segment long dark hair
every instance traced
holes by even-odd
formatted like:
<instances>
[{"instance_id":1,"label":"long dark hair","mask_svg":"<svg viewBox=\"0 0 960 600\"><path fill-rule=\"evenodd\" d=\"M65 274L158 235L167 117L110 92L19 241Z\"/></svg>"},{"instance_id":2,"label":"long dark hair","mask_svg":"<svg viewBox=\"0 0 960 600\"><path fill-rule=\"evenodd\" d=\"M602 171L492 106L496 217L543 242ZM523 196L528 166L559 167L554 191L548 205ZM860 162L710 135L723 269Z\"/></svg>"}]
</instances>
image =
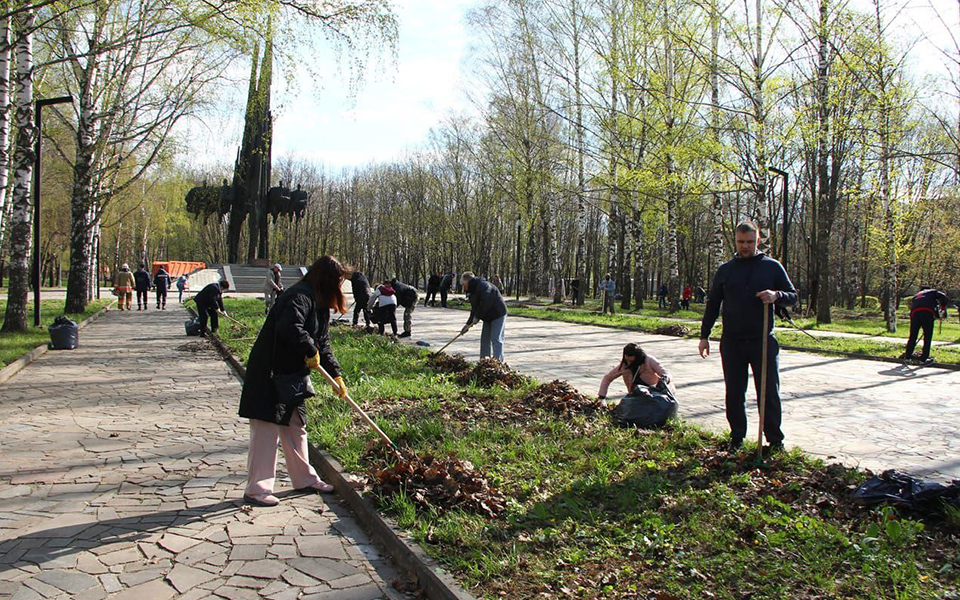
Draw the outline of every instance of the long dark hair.
<instances>
[{"instance_id":1,"label":"long dark hair","mask_svg":"<svg viewBox=\"0 0 960 600\"><path fill-rule=\"evenodd\" d=\"M313 292L318 305L322 308L332 309L339 313L346 313L346 300L341 287L342 283L350 274L352 269L343 265L332 256L327 255L319 258L310 266L303 280L308 283Z\"/></svg>"},{"instance_id":2,"label":"long dark hair","mask_svg":"<svg viewBox=\"0 0 960 600\"><path fill-rule=\"evenodd\" d=\"M623 357L621 363L622 366L630 368L635 377L640 367L646 360L646 353L637 343L629 343L623 347ZM636 357L632 364L627 364L627 357L629 356Z\"/></svg>"}]
</instances>

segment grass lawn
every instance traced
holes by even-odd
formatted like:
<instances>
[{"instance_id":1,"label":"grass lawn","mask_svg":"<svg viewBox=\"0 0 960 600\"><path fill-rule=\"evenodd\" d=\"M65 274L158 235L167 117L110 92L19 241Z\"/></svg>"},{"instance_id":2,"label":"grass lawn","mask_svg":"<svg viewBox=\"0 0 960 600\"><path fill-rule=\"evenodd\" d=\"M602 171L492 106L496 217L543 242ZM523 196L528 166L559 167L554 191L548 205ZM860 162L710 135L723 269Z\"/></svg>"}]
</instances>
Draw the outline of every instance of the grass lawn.
<instances>
[{"instance_id":1,"label":"grass lawn","mask_svg":"<svg viewBox=\"0 0 960 600\"><path fill-rule=\"evenodd\" d=\"M494 516L436 505L411 490L390 494L371 491L376 504L453 573L463 585L482 598L761 599L780 598L933 599L960 592L960 515L946 521L922 523L888 509L865 509L849 504L848 493L866 474L814 461L796 451L769 459L765 469L756 469L745 455L727 455L719 438L692 426L677 424L653 433L615 428L606 414L557 414L520 400L538 389L529 381L512 390L460 384L454 376L438 373L429 366L426 352L344 327L333 327L332 345L352 394L400 446L423 455L447 456L451 453L471 462L506 496L506 510ZM336 456L348 471L368 474L389 465L373 434L318 380L318 394L309 405L310 439ZM263 317L259 300L226 299L228 312L250 326L223 325L219 334L245 360L258 329Z\"/></svg>"},{"instance_id":2,"label":"grass lawn","mask_svg":"<svg viewBox=\"0 0 960 600\"><path fill-rule=\"evenodd\" d=\"M699 337L699 325L675 319L635 315L627 313L618 313L613 316L584 311L557 310L552 308L525 308L511 307L510 315L590 325L601 325L651 333L662 327L674 325L686 326L690 331L689 337ZM899 357L904 351L904 344L877 341L866 338L846 338L822 337L815 340L787 326L781 327L778 320L777 336L782 344L813 352L824 350L866 354L894 358ZM960 348L933 348L932 355L937 361L952 364L960 364ZM948 339L947 332L957 328L957 335L960 336L960 327L950 326L944 323L944 336L936 339ZM713 338L718 339L722 331L722 327L719 321L713 330ZM899 331L905 335L906 328L901 327ZM798 325L804 326L796 320Z\"/></svg>"},{"instance_id":3,"label":"grass lawn","mask_svg":"<svg viewBox=\"0 0 960 600\"><path fill-rule=\"evenodd\" d=\"M46 329L56 317L62 314L64 300L41 300L41 328L31 328L25 333L0 333L0 369L42 344L49 341L49 335ZM66 315L78 323L99 311L113 300L105 299L91 301L83 313ZM6 300L0 300L0 323L3 323L6 306ZM33 324L33 302L28 302L28 323Z\"/></svg>"}]
</instances>

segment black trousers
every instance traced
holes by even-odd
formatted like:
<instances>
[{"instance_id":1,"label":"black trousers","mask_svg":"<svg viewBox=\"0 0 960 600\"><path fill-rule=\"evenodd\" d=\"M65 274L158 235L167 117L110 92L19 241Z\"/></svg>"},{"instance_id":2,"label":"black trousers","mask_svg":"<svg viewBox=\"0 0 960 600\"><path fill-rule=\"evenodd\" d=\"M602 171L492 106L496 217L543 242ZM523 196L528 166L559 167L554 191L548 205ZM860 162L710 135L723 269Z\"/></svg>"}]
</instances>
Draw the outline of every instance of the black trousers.
<instances>
[{"instance_id":1,"label":"black trousers","mask_svg":"<svg viewBox=\"0 0 960 600\"><path fill-rule=\"evenodd\" d=\"M157 302L157 308L165 307L167 296L167 290L163 289L157 288L155 293Z\"/></svg>"},{"instance_id":2,"label":"black trousers","mask_svg":"<svg viewBox=\"0 0 960 600\"><path fill-rule=\"evenodd\" d=\"M441 307L446 308L447 308L447 300L448 290L443 288L442 287L440 291L441 299Z\"/></svg>"},{"instance_id":3,"label":"black trousers","mask_svg":"<svg viewBox=\"0 0 960 600\"><path fill-rule=\"evenodd\" d=\"M359 321L359 316L362 312L364 319L366 325L369 326L371 318L369 310L366 305L366 302L356 302L355 304L353 316L353 326L357 325Z\"/></svg>"},{"instance_id":4,"label":"black trousers","mask_svg":"<svg viewBox=\"0 0 960 600\"><path fill-rule=\"evenodd\" d=\"M211 331L215 333L218 329L219 325L219 317L217 311L217 307L198 303L197 306L198 316L201 329L201 334L206 334L208 330L207 325L208 317L210 321Z\"/></svg>"},{"instance_id":5,"label":"black trousers","mask_svg":"<svg viewBox=\"0 0 960 600\"><path fill-rule=\"evenodd\" d=\"M906 348L906 358L911 359L917 343L919 331L922 329L924 338L921 360L929 359L934 330L934 322L935 318L932 312L923 310L911 314L910 327L910 332Z\"/></svg>"},{"instance_id":6,"label":"black trousers","mask_svg":"<svg viewBox=\"0 0 960 600\"><path fill-rule=\"evenodd\" d=\"M725 402L727 419L730 426L732 440L744 440L747 432L747 419L745 407L745 396L748 384L748 365L753 372L758 408L759 403L761 380L762 339L739 339L721 338L720 349L726 392ZM782 411L779 390L779 343L771 333L768 343L767 385L766 394L764 426L764 434L769 443L781 443L784 438L781 428Z\"/></svg>"},{"instance_id":7,"label":"black trousers","mask_svg":"<svg viewBox=\"0 0 960 600\"><path fill-rule=\"evenodd\" d=\"M395 314L397 306L393 304L378 307L373 314L378 325L379 334L384 334L386 324L390 323L393 335L397 335L397 323Z\"/></svg>"},{"instance_id":8,"label":"black trousers","mask_svg":"<svg viewBox=\"0 0 960 600\"><path fill-rule=\"evenodd\" d=\"M431 301L433 306L436 306L436 301L437 289L433 288L428 288L427 293L424 300L424 306L427 306Z\"/></svg>"},{"instance_id":9,"label":"black trousers","mask_svg":"<svg viewBox=\"0 0 960 600\"><path fill-rule=\"evenodd\" d=\"M136 292L138 306L139 309L141 305L141 298L143 307L143 308L147 308L148 304L147 293L148 295L148 290L141 290L137 289Z\"/></svg>"}]
</instances>

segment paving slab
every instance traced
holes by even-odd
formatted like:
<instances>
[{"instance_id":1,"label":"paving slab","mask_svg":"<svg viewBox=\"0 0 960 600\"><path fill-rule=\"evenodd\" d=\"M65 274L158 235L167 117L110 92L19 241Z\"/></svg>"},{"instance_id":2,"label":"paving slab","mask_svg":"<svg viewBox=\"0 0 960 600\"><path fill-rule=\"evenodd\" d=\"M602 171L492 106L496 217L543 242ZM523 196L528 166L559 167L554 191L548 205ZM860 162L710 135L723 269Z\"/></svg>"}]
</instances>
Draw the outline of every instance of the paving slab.
<instances>
[{"instance_id":1,"label":"paving slab","mask_svg":"<svg viewBox=\"0 0 960 600\"><path fill-rule=\"evenodd\" d=\"M293 495L281 459L278 471L280 506L271 509L244 507L241 500L246 476L247 421L236 416L241 384L207 342L182 335L186 312L168 304L168 311L112 311L82 331L78 350L48 352L0 387L0 600L52 598L153 600L171 598L298 598L348 584L370 598L403 598L388 585L398 576L383 556L370 549L352 517L329 496ZM346 552L355 545L363 545L363 551Z\"/></svg>"},{"instance_id":2,"label":"paving slab","mask_svg":"<svg viewBox=\"0 0 960 600\"><path fill-rule=\"evenodd\" d=\"M960 372L934 368L904 367L890 363L783 350L780 356L785 442L822 458L877 471L892 468L943 481L960 478ZM725 417L723 377L717 342L712 342L712 355L705 360L698 355L698 340L655 335L609 328L508 316L505 337L505 358L509 366L543 381L563 378L584 394L596 395L601 377L619 361L624 344L635 341L667 367L677 388L681 417L720 432L729 431ZM435 351L458 333L468 318L465 311L420 306L414 314L413 334L405 343L426 340ZM479 359L479 325L449 347L448 353L460 353L470 360ZM756 436L757 410L748 410L749 436ZM609 396L626 393L621 380L612 385ZM750 387L748 407L755 401Z\"/></svg>"}]
</instances>

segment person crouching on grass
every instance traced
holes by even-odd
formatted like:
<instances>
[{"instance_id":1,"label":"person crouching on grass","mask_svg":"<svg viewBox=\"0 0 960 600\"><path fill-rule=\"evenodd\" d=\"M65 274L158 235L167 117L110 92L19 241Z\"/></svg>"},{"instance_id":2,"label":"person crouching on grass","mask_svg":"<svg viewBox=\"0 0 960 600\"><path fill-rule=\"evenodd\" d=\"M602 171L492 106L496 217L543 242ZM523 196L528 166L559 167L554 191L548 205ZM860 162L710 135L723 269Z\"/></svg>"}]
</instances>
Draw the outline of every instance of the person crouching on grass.
<instances>
[{"instance_id":1,"label":"person crouching on grass","mask_svg":"<svg viewBox=\"0 0 960 600\"><path fill-rule=\"evenodd\" d=\"M330 310L345 313L346 301L340 286L350 272L331 256L324 256L316 260L302 279L280 296L267 316L251 351L240 401L239 416L250 419L250 442L248 456L248 476L244 499L247 504L266 507L275 506L280 502L273 494L275 480L278 442L282 445L290 478L295 489L304 493L333 492L333 487L321 480L309 462L306 424L306 408L303 402L292 409L280 402L272 378L274 374L307 374L310 369L322 366L335 380L340 387L333 392L346 398L347 390L340 374L340 367L330 348L329 333Z\"/></svg>"},{"instance_id":2,"label":"person crouching on grass","mask_svg":"<svg viewBox=\"0 0 960 600\"><path fill-rule=\"evenodd\" d=\"M602 378L597 398L605 401L611 383L621 376L629 395L636 385L644 385L661 392L674 396L673 390L669 387L670 381L670 375L658 360L647 353L636 343L630 343L624 346L621 361Z\"/></svg>"}]
</instances>

